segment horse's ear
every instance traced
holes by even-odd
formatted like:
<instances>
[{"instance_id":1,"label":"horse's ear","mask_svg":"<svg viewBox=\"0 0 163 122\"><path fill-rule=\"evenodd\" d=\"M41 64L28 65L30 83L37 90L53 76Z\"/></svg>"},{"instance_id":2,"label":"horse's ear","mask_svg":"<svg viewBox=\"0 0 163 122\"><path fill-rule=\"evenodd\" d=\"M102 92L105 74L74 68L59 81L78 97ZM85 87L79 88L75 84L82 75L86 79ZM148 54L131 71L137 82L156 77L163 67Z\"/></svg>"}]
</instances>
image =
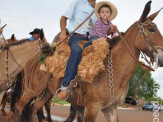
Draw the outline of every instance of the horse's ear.
<instances>
[{"instance_id":1,"label":"horse's ear","mask_svg":"<svg viewBox=\"0 0 163 122\"><path fill-rule=\"evenodd\" d=\"M12 34L11 39L13 42L15 38L14 34Z\"/></svg>"},{"instance_id":2,"label":"horse's ear","mask_svg":"<svg viewBox=\"0 0 163 122\"><path fill-rule=\"evenodd\" d=\"M44 36L43 28L42 30L41 28L40 35L40 39L43 40Z\"/></svg>"},{"instance_id":3,"label":"horse's ear","mask_svg":"<svg viewBox=\"0 0 163 122\"><path fill-rule=\"evenodd\" d=\"M152 21L155 19L155 18L163 8L160 9L160 10L154 13L147 18Z\"/></svg>"},{"instance_id":4,"label":"horse's ear","mask_svg":"<svg viewBox=\"0 0 163 122\"><path fill-rule=\"evenodd\" d=\"M143 13L139 20L139 24L140 23L146 22L145 21L150 11L151 7L151 2L153 1L150 1L146 3Z\"/></svg>"}]
</instances>

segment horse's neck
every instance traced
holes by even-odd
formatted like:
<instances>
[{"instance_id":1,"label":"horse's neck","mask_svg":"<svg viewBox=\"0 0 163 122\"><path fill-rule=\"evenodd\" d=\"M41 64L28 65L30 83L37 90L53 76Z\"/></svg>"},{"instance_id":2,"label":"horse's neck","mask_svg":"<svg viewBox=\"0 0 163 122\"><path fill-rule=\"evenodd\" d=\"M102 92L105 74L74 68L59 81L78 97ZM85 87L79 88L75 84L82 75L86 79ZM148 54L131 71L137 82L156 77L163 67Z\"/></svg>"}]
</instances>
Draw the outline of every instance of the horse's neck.
<instances>
[{"instance_id":1,"label":"horse's neck","mask_svg":"<svg viewBox=\"0 0 163 122\"><path fill-rule=\"evenodd\" d=\"M13 79L14 81L16 77L19 72L22 71L25 64L28 60L38 53L39 49L38 48L38 41L34 41L36 42L27 42L23 44L16 46L12 46L8 49L10 49L8 58L9 60L8 68L9 72L9 77L11 78L11 82L13 82ZM6 83L7 78L6 80L5 69L5 62L7 51L5 50L1 53L0 58L0 68L1 66L0 74L0 88L2 84Z\"/></svg>"},{"instance_id":2,"label":"horse's neck","mask_svg":"<svg viewBox=\"0 0 163 122\"><path fill-rule=\"evenodd\" d=\"M128 85L128 82L133 73L135 69L137 64L135 60L133 59L128 50L123 40L119 40L119 42L112 51L113 68L114 78L115 82L120 86L118 87L124 87ZM139 57L139 52L140 51L136 50L134 42L136 37L137 32L137 28L135 23L130 29L126 32L124 37L131 50L131 51L136 58L138 59Z\"/></svg>"},{"instance_id":3,"label":"horse's neck","mask_svg":"<svg viewBox=\"0 0 163 122\"><path fill-rule=\"evenodd\" d=\"M19 64L23 67L24 67L25 63L31 58L35 55L36 55L36 54L38 51L38 41L33 41L35 42L26 42L26 43L19 46L11 47L10 49L13 56L12 58L14 57Z\"/></svg>"}]
</instances>

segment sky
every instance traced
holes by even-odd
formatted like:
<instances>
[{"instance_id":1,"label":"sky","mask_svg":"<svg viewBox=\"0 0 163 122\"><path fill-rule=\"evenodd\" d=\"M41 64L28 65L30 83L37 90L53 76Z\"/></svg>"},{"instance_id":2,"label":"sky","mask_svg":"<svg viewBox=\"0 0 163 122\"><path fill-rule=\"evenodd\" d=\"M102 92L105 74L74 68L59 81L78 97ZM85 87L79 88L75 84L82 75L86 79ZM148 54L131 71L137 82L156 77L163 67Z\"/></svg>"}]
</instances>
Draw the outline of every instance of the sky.
<instances>
[{"instance_id":1,"label":"sky","mask_svg":"<svg viewBox=\"0 0 163 122\"><path fill-rule=\"evenodd\" d=\"M4 29L4 30L3 34L5 38L10 38L12 34L15 34L16 38L19 39L26 38L30 37L29 32L33 31L34 28L43 28L44 30L45 35L49 43L50 42L51 42L56 34L60 31L60 26L59 24L60 18L69 6L71 2L75 1L73 0L0 0L0 17L1 21L0 26L7 24L7 25ZM121 32L125 32L135 21L139 20L140 17L143 11L145 4L149 1L147 0L109 0L115 4L118 10L118 14L116 18L112 21L118 28ZM158 93L158 94L162 99L163 97L163 68L158 68L152 75L156 82L160 84L161 88ZM163 7L163 0L152 0L151 9L151 11L149 15L159 10L159 9ZM163 35L163 9L159 14L154 21L157 25L162 35ZM97 0L97 2L98 2L103 0Z\"/></svg>"}]
</instances>

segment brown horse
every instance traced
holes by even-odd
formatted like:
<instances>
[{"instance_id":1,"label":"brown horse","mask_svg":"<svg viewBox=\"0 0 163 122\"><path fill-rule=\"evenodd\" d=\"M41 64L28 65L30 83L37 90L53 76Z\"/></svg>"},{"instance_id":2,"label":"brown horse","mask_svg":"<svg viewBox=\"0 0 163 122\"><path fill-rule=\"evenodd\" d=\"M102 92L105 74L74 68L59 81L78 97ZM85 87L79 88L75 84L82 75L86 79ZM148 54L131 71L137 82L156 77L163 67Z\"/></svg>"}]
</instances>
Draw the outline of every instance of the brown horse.
<instances>
[{"instance_id":1,"label":"brown horse","mask_svg":"<svg viewBox=\"0 0 163 122\"><path fill-rule=\"evenodd\" d=\"M12 92L12 89L9 90L5 92L1 105L2 103L2 108L1 109L2 115L6 115L5 108L5 106ZM18 42L19 41L15 38L14 33L9 40L8 38L6 41L7 44L10 44ZM5 43L5 42L4 41L4 43Z\"/></svg>"},{"instance_id":2,"label":"brown horse","mask_svg":"<svg viewBox=\"0 0 163 122\"><path fill-rule=\"evenodd\" d=\"M128 48L126 48L126 44L120 38L118 42L111 50L112 54L112 64L113 76L108 77L108 64L110 63L107 58L104 62L105 64L105 70L99 73L94 79L92 83L88 83L80 81L80 88L82 92L82 96L77 94L81 91L77 88L74 88L73 92L70 95L68 99L69 102L85 106L84 121L87 122L94 122L99 111L101 110L104 114L106 121L110 122L110 113L113 107L120 103L125 97L127 93L128 89L129 80L133 73L136 67L137 63L133 57L139 58L140 52L141 51L147 55L148 55L152 62L156 61L156 55L163 52L163 38L155 24L152 22L159 12L159 11L155 13L148 17L147 17L150 11L150 7L151 1L149 1L146 5L143 13L139 20L134 23L124 34L124 38L131 52L129 54ZM32 76L29 80L32 87L30 87L31 89L25 90L21 98L16 104L14 113L11 112L9 115L9 122L15 122L19 121L22 111L24 107L28 102L30 98L36 96L42 92L44 93L44 97L42 100L36 100L33 106L32 110L32 114L35 114L43 105L46 101L48 99L52 96L58 88L60 83L55 81L48 73L39 70L40 64L36 63L33 68L27 68L33 63L34 59L28 62L26 66L25 73L26 77L31 76L27 71L29 70L32 71ZM41 84L42 76L48 83L48 89L44 92L45 86L38 90L34 88ZM118 121L115 109L113 111L114 118L112 115L111 118L114 121ZM114 84L112 89L110 92L110 82L112 78L113 80L112 84ZM30 95L26 93L30 91L31 90ZM115 100L112 102L110 101ZM110 56L107 57L110 58ZM81 79L76 79L79 80Z\"/></svg>"},{"instance_id":3,"label":"brown horse","mask_svg":"<svg viewBox=\"0 0 163 122\"><path fill-rule=\"evenodd\" d=\"M4 45L9 44L16 43L18 40L15 38L14 33L9 40L8 38L6 41L6 43L2 37L0 40L0 46L6 46Z\"/></svg>"},{"instance_id":4,"label":"brown horse","mask_svg":"<svg viewBox=\"0 0 163 122\"><path fill-rule=\"evenodd\" d=\"M7 44L1 52L0 55L0 68L1 66L0 75L0 97L1 95L0 104L6 89L8 89L12 85L16 78L18 74L22 71L24 66L27 61L28 60L32 57L37 54L39 50L38 45L38 41L32 42L31 43L28 39L24 39L19 41L15 39L14 35L12 35L11 39L7 39L6 41L11 44ZM7 54L8 51L8 61L9 59L8 66L8 71L9 81L5 73L6 72L5 68L6 62L5 62Z\"/></svg>"}]
</instances>

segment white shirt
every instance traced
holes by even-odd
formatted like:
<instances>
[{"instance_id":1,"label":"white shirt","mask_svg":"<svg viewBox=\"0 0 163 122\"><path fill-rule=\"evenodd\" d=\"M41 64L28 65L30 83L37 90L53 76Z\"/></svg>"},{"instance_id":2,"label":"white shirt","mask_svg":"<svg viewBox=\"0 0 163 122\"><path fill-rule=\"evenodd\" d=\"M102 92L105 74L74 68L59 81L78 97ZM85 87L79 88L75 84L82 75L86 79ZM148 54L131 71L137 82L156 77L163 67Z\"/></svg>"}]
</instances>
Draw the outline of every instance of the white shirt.
<instances>
[{"instance_id":1,"label":"white shirt","mask_svg":"<svg viewBox=\"0 0 163 122\"><path fill-rule=\"evenodd\" d=\"M94 9L89 3L88 0L74 0L70 5L69 7L63 15L64 16L68 18L69 19L68 28L69 33L70 33L80 24L91 14ZM94 25L97 18L94 13L79 29L75 31L77 33L84 34L88 33L86 32L92 33L93 28L93 24Z\"/></svg>"}]
</instances>

